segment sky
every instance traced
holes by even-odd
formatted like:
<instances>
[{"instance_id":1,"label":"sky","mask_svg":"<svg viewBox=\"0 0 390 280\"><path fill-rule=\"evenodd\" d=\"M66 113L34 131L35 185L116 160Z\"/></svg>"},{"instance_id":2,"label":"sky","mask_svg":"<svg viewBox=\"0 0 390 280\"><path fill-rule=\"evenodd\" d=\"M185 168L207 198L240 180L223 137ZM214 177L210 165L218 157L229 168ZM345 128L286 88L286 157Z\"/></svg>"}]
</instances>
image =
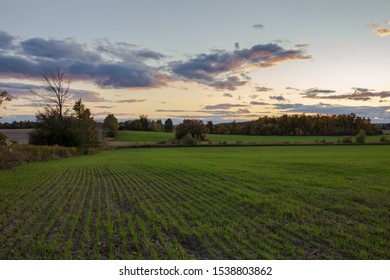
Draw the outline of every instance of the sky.
<instances>
[{"instance_id":1,"label":"sky","mask_svg":"<svg viewBox=\"0 0 390 280\"><path fill-rule=\"evenodd\" d=\"M18 120L35 120L35 115L42 107L42 102L30 90L38 90L44 85L41 74L60 68L69 80L72 97L67 104L69 108L80 98L91 111L95 119L100 120L111 113L121 120L134 119L144 113L151 119L173 119L176 124L187 118L195 118L216 123L235 121L253 120L265 115L274 116L299 113L312 114L354 114L371 119L373 123L390 123L390 1L386 0L295 0L220 0L168 0L162 1L142 0L80 1L34 0L0 0L0 90L6 90L13 100L0 109L1 122Z\"/></svg>"}]
</instances>

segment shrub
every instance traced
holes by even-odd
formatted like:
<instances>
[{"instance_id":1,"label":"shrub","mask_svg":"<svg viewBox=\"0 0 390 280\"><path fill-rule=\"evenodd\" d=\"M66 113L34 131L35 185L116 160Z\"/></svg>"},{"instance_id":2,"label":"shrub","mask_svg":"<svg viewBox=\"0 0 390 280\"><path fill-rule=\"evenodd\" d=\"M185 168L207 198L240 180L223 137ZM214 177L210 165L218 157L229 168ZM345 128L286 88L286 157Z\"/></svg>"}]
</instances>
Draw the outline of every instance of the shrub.
<instances>
[{"instance_id":1,"label":"shrub","mask_svg":"<svg viewBox=\"0 0 390 280\"><path fill-rule=\"evenodd\" d=\"M0 169L4 169L9 168L25 163L52 160L64 158L72 156L79 155L79 151L75 148L63 147L57 145L53 146L48 146L22 145L10 143L0 148L0 160L1 164Z\"/></svg>"},{"instance_id":2,"label":"shrub","mask_svg":"<svg viewBox=\"0 0 390 280\"><path fill-rule=\"evenodd\" d=\"M181 138L180 143L184 145L189 145L191 146L196 145L197 141L192 135L191 133L187 133L185 137Z\"/></svg>"},{"instance_id":3,"label":"shrub","mask_svg":"<svg viewBox=\"0 0 390 280\"><path fill-rule=\"evenodd\" d=\"M386 136L382 136L380 139L381 144L382 143L386 143L390 142L390 141Z\"/></svg>"},{"instance_id":4,"label":"shrub","mask_svg":"<svg viewBox=\"0 0 390 280\"><path fill-rule=\"evenodd\" d=\"M364 130L360 130L358 134L356 136L356 143L363 144L366 142L366 132Z\"/></svg>"},{"instance_id":5,"label":"shrub","mask_svg":"<svg viewBox=\"0 0 390 280\"><path fill-rule=\"evenodd\" d=\"M4 134L0 133L0 145L5 143L5 142L7 138Z\"/></svg>"},{"instance_id":6,"label":"shrub","mask_svg":"<svg viewBox=\"0 0 390 280\"><path fill-rule=\"evenodd\" d=\"M345 136L343 137L342 137L341 141L343 144L352 143L353 141L352 142L352 137L350 136Z\"/></svg>"}]
</instances>

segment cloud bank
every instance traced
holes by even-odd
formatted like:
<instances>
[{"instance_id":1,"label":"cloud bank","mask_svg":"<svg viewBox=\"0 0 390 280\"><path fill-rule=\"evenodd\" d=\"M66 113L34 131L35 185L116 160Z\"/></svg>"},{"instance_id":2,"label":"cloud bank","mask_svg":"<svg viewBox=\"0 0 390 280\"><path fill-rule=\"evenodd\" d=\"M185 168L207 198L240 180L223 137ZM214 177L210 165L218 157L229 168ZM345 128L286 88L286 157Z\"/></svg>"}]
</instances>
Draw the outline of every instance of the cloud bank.
<instances>
[{"instance_id":1,"label":"cloud bank","mask_svg":"<svg viewBox=\"0 0 390 280\"><path fill-rule=\"evenodd\" d=\"M179 79L195 82L219 89L224 89L235 90L239 86L247 84L247 80L241 80L236 74L237 72L275 66L276 64L292 60L310 59L310 56L306 55L302 49L295 49L287 50L276 44L258 44L249 49L242 49L231 52L225 51L219 51L209 54L200 54L186 61L177 61L170 64L172 71Z\"/></svg>"},{"instance_id":2,"label":"cloud bank","mask_svg":"<svg viewBox=\"0 0 390 280\"><path fill-rule=\"evenodd\" d=\"M335 93L335 90L325 90L311 89L302 94L304 98L319 99L325 99L332 100L330 99L338 100L347 99L345 100L363 101L367 101L376 98L384 99L390 97L390 91L383 91L377 92L373 90L365 88L360 88L357 87L353 88L354 92L349 94L329 95L324 95L322 94Z\"/></svg>"}]
</instances>

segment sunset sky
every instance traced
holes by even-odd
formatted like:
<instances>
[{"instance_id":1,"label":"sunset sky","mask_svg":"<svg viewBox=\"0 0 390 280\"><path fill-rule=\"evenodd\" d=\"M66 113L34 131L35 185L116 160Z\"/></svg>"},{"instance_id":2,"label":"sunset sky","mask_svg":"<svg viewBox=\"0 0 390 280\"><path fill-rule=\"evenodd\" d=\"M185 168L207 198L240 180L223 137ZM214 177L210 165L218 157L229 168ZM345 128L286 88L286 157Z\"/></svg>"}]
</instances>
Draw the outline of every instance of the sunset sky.
<instances>
[{"instance_id":1,"label":"sunset sky","mask_svg":"<svg viewBox=\"0 0 390 280\"><path fill-rule=\"evenodd\" d=\"M108 1L0 0L0 90L7 90L13 100L0 110L1 121L33 120L42 103L29 91L44 85L39 74L59 67L65 70L70 80L73 97L68 103L69 107L80 97L97 120L102 119L111 112L121 120L134 119L145 113L152 119L172 118L176 124L186 118L197 118L217 122L251 120L260 116L299 113L344 114L355 113L360 116L371 118L372 122L390 122L390 0L329 0L325 1L257 0L226 1L196 0L135 1L115 0Z\"/></svg>"}]
</instances>

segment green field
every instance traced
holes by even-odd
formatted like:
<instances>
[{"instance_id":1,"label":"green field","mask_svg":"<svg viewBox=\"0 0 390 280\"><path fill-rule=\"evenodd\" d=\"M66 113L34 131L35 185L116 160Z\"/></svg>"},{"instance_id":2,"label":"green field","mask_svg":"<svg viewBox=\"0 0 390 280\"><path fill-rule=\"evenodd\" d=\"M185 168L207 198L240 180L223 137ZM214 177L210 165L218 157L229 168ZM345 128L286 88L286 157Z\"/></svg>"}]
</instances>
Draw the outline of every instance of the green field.
<instances>
[{"instance_id":1,"label":"green field","mask_svg":"<svg viewBox=\"0 0 390 280\"><path fill-rule=\"evenodd\" d=\"M42 163L27 164L11 170L0 171L0 259L390 259L390 146L310 146L306 147L237 147L138 149L108 151L98 154Z\"/></svg>"},{"instance_id":2,"label":"green field","mask_svg":"<svg viewBox=\"0 0 390 280\"><path fill-rule=\"evenodd\" d=\"M316 143L320 142L335 143L342 139L342 136L261 136L239 135L230 135L212 134L208 134L206 138L210 141L225 141L229 143L243 142L246 143ZM156 132L140 131L119 131L118 135L115 140L119 142L155 142L171 140L175 138L173 133ZM376 135L374 136L367 136L366 143L380 142L381 135ZM390 140L390 136L386 137Z\"/></svg>"}]
</instances>

